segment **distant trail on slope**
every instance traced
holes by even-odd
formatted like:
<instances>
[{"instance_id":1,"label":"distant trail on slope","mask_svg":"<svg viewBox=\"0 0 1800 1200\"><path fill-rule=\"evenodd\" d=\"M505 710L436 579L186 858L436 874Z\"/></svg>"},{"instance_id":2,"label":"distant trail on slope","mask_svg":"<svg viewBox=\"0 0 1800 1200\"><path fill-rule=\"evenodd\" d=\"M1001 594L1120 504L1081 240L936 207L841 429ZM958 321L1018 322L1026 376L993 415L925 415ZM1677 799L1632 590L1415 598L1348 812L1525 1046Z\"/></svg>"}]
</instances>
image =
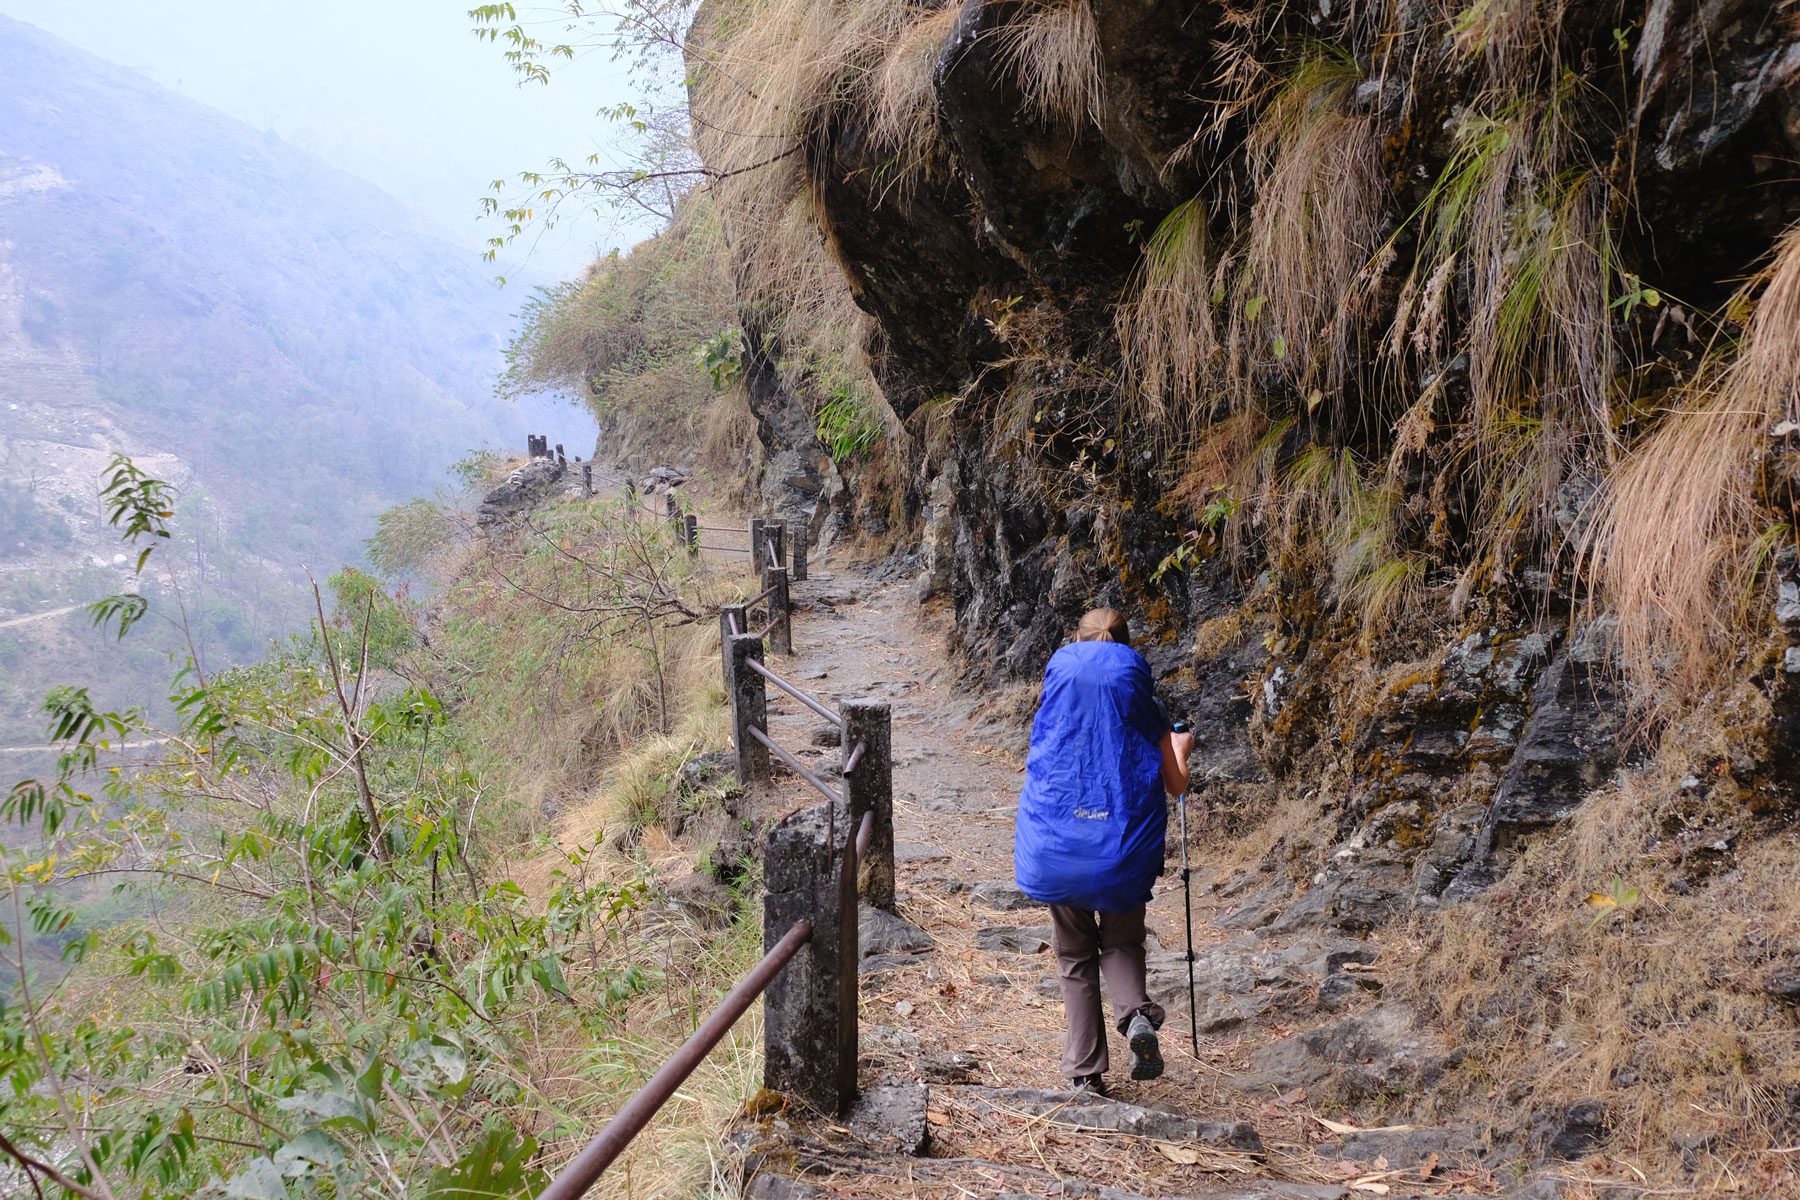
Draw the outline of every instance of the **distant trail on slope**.
<instances>
[{"instance_id":1,"label":"distant trail on slope","mask_svg":"<svg viewBox=\"0 0 1800 1200\"><path fill-rule=\"evenodd\" d=\"M108 748L112 751L118 751L151 747L165 744L171 739L167 736L117 743ZM56 752L64 748L58 745L46 744L5 747L0 747L0 754L14 754Z\"/></svg>"},{"instance_id":2,"label":"distant trail on slope","mask_svg":"<svg viewBox=\"0 0 1800 1200\"><path fill-rule=\"evenodd\" d=\"M77 604L40 613L0 621L0 628L4 628L52 618L79 610L87 605Z\"/></svg>"}]
</instances>

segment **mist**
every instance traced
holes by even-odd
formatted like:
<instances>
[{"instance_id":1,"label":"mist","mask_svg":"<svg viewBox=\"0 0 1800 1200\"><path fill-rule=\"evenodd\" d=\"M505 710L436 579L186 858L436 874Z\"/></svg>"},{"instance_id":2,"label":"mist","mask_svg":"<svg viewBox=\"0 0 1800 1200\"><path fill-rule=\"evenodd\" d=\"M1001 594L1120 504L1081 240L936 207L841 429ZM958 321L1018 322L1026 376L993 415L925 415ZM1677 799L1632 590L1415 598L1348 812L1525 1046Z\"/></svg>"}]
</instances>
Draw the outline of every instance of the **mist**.
<instances>
[{"instance_id":1,"label":"mist","mask_svg":"<svg viewBox=\"0 0 1800 1200\"><path fill-rule=\"evenodd\" d=\"M595 113L629 95L623 69L601 52L562 65L552 83L521 86L496 45L475 38L464 0L321 0L303 5L270 0L174 0L152 5L136 0L0 0L0 13L29 23L310 152L332 165L367 179L440 225L475 254L500 230L497 222L480 220L480 200L495 180L540 167L554 155L576 163L592 153L608 156L607 123ZM628 215L571 215L552 230L533 232L503 252L493 271L510 277L571 276L599 254L651 232ZM547 39L561 29L551 9L521 13Z\"/></svg>"}]
</instances>

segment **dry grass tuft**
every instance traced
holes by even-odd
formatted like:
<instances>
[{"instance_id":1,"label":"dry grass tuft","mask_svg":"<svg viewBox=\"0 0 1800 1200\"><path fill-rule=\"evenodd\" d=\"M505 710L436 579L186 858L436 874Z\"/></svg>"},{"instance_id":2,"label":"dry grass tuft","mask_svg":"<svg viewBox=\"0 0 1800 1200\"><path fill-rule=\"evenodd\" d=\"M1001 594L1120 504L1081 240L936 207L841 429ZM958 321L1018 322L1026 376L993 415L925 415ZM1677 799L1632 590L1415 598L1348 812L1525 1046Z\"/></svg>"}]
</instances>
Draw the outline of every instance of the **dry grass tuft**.
<instances>
[{"instance_id":1,"label":"dry grass tuft","mask_svg":"<svg viewBox=\"0 0 1800 1200\"><path fill-rule=\"evenodd\" d=\"M1036 114L1047 122L1077 123L1086 120L1098 124L1103 83L1097 30L1088 0L1026 0L1020 17L995 33L1002 39L1001 58L1014 74Z\"/></svg>"},{"instance_id":2,"label":"dry grass tuft","mask_svg":"<svg viewBox=\"0 0 1800 1200\"><path fill-rule=\"evenodd\" d=\"M1255 121L1247 146L1256 195L1231 314L1229 342L1237 391L1244 400L1256 394L1259 368L1272 369L1312 405L1318 402L1310 393L1337 394L1351 366L1351 335L1357 330L1376 275L1370 268L1384 211L1385 189L1373 119L1343 114L1344 103L1362 75L1353 62L1319 58L1301 66Z\"/></svg>"},{"instance_id":3,"label":"dry grass tuft","mask_svg":"<svg viewBox=\"0 0 1800 1200\"><path fill-rule=\"evenodd\" d=\"M960 5L951 4L912 18L893 35L869 78L867 108L872 134L877 144L892 150L898 158L895 168L903 185L918 178L930 154L940 142L933 75L938 54L961 13Z\"/></svg>"},{"instance_id":4,"label":"dry grass tuft","mask_svg":"<svg viewBox=\"0 0 1800 1200\"><path fill-rule=\"evenodd\" d=\"M1800 226L1794 226L1778 242L1770 265L1741 292L1734 308L1754 306L1735 358L1701 378L1691 389L1688 406L1671 413L1608 479L1585 549L1605 600L1618 614L1622 662L1648 695L1659 681L1705 683L1714 664L1741 644L1762 567L1777 537L1793 535L1775 524L1759 503L1759 451L1776 423L1800 419Z\"/></svg>"},{"instance_id":5,"label":"dry grass tuft","mask_svg":"<svg viewBox=\"0 0 1800 1200\"><path fill-rule=\"evenodd\" d=\"M1215 295L1223 293L1225 261L1209 262L1208 213L1199 198L1182 203L1165 217L1147 243L1127 300L1116 311L1115 324L1122 350L1127 383L1125 394L1128 411L1166 444L1179 443L1196 433L1215 412L1224 395L1216 386L1221 349L1215 313Z\"/></svg>"},{"instance_id":6,"label":"dry grass tuft","mask_svg":"<svg viewBox=\"0 0 1800 1200\"><path fill-rule=\"evenodd\" d=\"M890 415L866 359L871 323L858 307L817 208L808 150L835 107L860 107L881 140L896 152L896 184L928 159L936 124L930 101L930 65L947 27L947 18L894 0L841 0L817 4L799 0L746 0L713 13L711 28L696 28L691 47L695 135L705 161L719 176L709 185L735 257L737 293L748 333L775 349L788 386L811 397L816 417L851 409L877 423Z\"/></svg>"}]
</instances>

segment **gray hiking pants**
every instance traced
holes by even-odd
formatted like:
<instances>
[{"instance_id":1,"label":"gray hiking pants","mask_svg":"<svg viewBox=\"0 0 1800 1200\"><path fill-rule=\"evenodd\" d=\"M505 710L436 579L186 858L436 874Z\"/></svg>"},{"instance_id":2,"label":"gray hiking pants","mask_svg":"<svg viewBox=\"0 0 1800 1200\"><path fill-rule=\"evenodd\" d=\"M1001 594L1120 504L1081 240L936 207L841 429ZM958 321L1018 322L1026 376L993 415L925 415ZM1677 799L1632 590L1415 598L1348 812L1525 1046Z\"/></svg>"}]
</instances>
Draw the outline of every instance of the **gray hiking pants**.
<instances>
[{"instance_id":1,"label":"gray hiking pants","mask_svg":"<svg viewBox=\"0 0 1800 1200\"><path fill-rule=\"evenodd\" d=\"M1068 1029L1060 1072L1069 1079L1107 1072L1110 1064L1100 993L1101 973L1112 996L1117 1029L1123 1035L1132 1016L1141 1012L1159 1029L1165 1017L1164 1009L1147 997L1145 962L1145 909L1141 906L1127 913L1102 913L1051 905L1054 946Z\"/></svg>"}]
</instances>

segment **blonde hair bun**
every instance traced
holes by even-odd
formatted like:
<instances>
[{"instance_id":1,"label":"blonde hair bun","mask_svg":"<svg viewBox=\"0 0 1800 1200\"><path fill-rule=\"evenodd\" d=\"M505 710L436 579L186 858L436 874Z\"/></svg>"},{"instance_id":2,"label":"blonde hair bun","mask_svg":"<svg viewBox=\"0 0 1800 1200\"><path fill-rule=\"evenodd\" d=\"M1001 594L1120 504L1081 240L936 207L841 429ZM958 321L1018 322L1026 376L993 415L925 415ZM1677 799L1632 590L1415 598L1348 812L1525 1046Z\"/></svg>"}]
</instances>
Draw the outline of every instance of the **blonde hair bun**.
<instances>
[{"instance_id":1,"label":"blonde hair bun","mask_svg":"<svg viewBox=\"0 0 1800 1200\"><path fill-rule=\"evenodd\" d=\"M1107 641L1130 646L1130 636L1127 621L1123 614L1111 608L1097 608L1086 613L1079 622L1075 635L1076 642L1097 641Z\"/></svg>"}]
</instances>

